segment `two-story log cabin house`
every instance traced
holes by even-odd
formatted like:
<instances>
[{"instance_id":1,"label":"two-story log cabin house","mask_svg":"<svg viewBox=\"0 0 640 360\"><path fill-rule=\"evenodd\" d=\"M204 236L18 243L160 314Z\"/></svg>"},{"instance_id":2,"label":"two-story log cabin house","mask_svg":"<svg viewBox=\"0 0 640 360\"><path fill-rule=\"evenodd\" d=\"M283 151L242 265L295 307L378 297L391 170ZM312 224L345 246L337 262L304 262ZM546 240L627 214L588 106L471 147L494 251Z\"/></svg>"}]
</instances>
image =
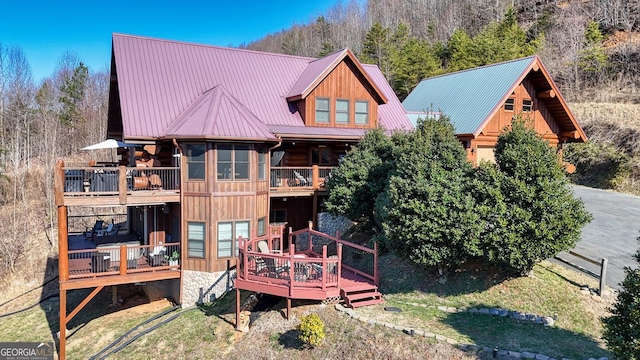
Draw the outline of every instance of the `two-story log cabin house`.
<instances>
[{"instance_id":1,"label":"two-story log cabin house","mask_svg":"<svg viewBox=\"0 0 640 360\"><path fill-rule=\"evenodd\" d=\"M232 286L239 254L244 249L238 239L266 236L273 231L306 228L309 221L314 221L326 195L324 185L342 155L370 129L380 127L390 132L413 128L402 106L378 67L360 63L349 49L318 59L113 34L107 136L136 146L119 149L120 163L113 167L74 166L60 162L56 168L56 199L59 219L60 317L61 339L65 337L65 324L104 286L132 283L142 283L168 295L185 305L212 300ZM125 235L98 226L81 234L69 230L68 206L127 206ZM66 290L96 287L82 304L68 315L66 309ZM329 282L323 278L321 289L327 290ZM326 292L309 298L334 295ZM250 281L243 278L245 287L249 289ZM62 340L60 353L64 358L64 344ZM269 247L278 247L276 240Z\"/></svg>"}]
</instances>

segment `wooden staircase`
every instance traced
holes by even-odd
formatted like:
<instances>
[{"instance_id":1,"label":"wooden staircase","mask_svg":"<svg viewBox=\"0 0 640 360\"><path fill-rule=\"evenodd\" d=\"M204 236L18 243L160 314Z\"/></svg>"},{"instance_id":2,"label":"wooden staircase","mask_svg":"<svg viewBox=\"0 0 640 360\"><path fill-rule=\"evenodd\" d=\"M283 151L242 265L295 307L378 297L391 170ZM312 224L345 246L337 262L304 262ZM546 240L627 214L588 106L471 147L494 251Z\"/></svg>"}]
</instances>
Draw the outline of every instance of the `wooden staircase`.
<instances>
[{"instance_id":1,"label":"wooden staircase","mask_svg":"<svg viewBox=\"0 0 640 360\"><path fill-rule=\"evenodd\" d=\"M377 286L373 285L368 285L355 288L350 288L348 289L342 288L340 292L341 296L344 300L347 307L354 308L382 303L384 302L381 295L378 291Z\"/></svg>"}]
</instances>

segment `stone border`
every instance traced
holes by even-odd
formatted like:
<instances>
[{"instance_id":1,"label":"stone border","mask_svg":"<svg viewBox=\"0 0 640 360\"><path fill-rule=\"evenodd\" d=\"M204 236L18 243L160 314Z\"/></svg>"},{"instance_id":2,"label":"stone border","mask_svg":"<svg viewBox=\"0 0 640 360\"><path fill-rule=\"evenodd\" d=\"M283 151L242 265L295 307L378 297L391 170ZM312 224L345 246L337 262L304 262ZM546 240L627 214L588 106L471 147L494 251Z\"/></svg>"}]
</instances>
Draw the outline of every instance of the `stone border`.
<instances>
[{"instance_id":1,"label":"stone border","mask_svg":"<svg viewBox=\"0 0 640 360\"><path fill-rule=\"evenodd\" d=\"M479 353L484 352L492 354L496 349L480 345L461 343L457 340L423 330L393 324L362 316L353 309L347 308L340 304L335 304L335 309L350 316L352 318L368 324L382 326L401 331L408 335L421 336L450 344L457 347L463 351ZM556 359L540 353L523 352L519 352L507 350L497 350L497 356L508 356L517 359L556 360ZM454 312L467 312L454 308L447 308L457 310ZM597 360L609 360L604 357ZM562 360L572 360L563 357ZM590 360L596 360L595 358L587 358Z\"/></svg>"},{"instance_id":2,"label":"stone border","mask_svg":"<svg viewBox=\"0 0 640 360\"><path fill-rule=\"evenodd\" d=\"M514 311L501 308L473 308L463 309L451 307L428 305L419 303L399 302L406 305L417 306L425 308L434 308L440 311L451 313L460 313L483 314L502 317L508 317L517 320L534 322L538 324L541 324L546 327L553 326L555 322L554 317L538 315L531 313L527 313L518 311Z\"/></svg>"}]
</instances>

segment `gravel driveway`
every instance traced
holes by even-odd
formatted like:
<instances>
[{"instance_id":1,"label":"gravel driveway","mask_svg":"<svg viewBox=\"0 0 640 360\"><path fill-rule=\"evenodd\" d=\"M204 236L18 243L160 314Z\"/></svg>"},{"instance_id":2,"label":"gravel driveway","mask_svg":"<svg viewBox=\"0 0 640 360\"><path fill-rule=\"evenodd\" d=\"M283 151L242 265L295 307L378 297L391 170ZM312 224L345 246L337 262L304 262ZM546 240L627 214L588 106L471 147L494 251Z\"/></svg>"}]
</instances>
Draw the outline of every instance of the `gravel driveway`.
<instances>
[{"instance_id":1,"label":"gravel driveway","mask_svg":"<svg viewBox=\"0 0 640 360\"><path fill-rule=\"evenodd\" d=\"M573 186L573 190L576 196L584 201L586 208L593 216L593 220L583 228L580 240L573 251L591 258L600 260L605 256L608 260L608 266L606 284L615 289L619 289L619 284L624 278L624 266L636 267L637 265L632 256L640 246L636 240L640 233L640 197L636 196L580 186ZM596 267L573 257L565 253L561 253L561 257L572 261L592 271L596 271Z\"/></svg>"}]
</instances>

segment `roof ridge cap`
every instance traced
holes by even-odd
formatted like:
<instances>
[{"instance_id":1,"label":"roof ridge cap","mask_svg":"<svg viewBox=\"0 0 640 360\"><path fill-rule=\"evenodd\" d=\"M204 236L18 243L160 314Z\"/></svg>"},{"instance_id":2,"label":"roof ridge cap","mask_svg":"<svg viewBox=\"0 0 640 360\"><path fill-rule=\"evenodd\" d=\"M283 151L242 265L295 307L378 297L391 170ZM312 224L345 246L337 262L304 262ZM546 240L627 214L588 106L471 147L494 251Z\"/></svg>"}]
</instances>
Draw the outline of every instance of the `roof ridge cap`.
<instances>
[{"instance_id":1,"label":"roof ridge cap","mask_svg":"<svg viewBox=\"0 0 640 360\"><path fill-rule=\"evenodd\" d=\"M527 59L535 60L539 56L534 54L529 56L510 60L499 62L497 63L487 64L480 66L465 69L433 76L428 78L422 79L420 82L433 79L467 72L472 71L493 67L524 60Z\"/></svg>"},{"instance_id":2,"label":"roof ridge cap","mask_svg":"<svg viewBox=\"0 0 640 360\"><path fill-rule=\"evenodd\" d=\"M148 36L118 33L112 33L112 38L115 36L132 38L142 40L146 40L155 41L174 44L194 46L197 47L211 48L238 52L253 53L263 55L274 56L279 57L292 58L304 60L310 60L314 61L319 59L317 58L309 57L277 53L246 49L225 46L206 44L192 42L188 41L174 40L150 37Z\"/></svg>"}]
</instances>

